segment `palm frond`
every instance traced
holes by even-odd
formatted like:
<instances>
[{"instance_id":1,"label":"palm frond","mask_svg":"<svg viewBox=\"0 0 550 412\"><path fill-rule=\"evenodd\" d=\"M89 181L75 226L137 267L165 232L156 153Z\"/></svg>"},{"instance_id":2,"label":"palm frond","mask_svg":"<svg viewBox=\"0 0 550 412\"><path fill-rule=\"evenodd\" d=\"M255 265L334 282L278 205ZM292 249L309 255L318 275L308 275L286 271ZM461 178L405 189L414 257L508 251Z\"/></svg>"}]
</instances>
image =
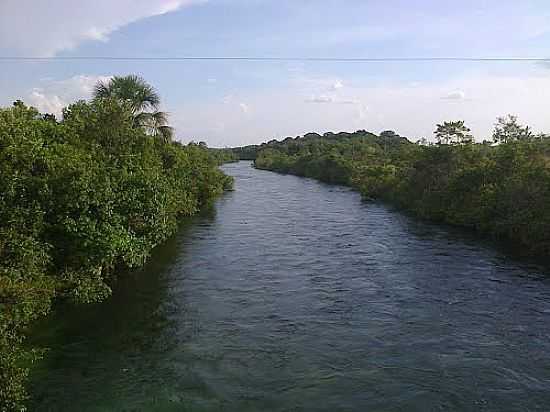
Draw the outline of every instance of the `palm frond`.
<instances>
[{"instance_id":1,"label":"palm frond","mask_svg":"<svg viewBox=\"0 0 550 412\"><path fill-rule=\"evenodd\" d=\"M158 136L160 136L165 143L167 143L171 142L174 135L174 130L172 127L168 126L164 125L166 126L162 126L158 127Z\"/></svg>"},{"instance_id":2,"label":"palm frond","mask_svg":"<svg viewBox=\"0 0 550 412\"><path fill-rule=\"evenodd\" d=\"M98 81L94 87L93 92L93 97L97 99L106 98L111 97L111 93L110 82L107 83L103 81Z\"/></svg>"},{"instance_id":3,"label":"palm frond","mask_svg":"<svg viewBox=\"0 0 550 412\"><path fill-rule=\"evenodd\" d=\"M158 126L162 126L167 125L168 121L168 115L166 112L158 111L154 111L151 115L153 122Z\"/></svg>"},{"instance_id":4,"label":"palm frond","mask_svg":"<svg viewBox=\"0 0 550 412\"><path fill-rule=\"evenodd\" d=\"M114 76L108 83L100 82L95 86L94 95L97 98L101 98L112 97L128 103L135 114L149 109L156 110L160 103L160 97L157 91L142 78L136 75L129 75L127 76Z\"/></svg>"},{"instance_id":5,"label":"palm frond","mask_svg":"<svg viewBox=\"0 0 550 412\"><path fill-rule=\"evenodd\" d=\"M134 117L134 125L142 129L148 134L155 136L159 136L166 142L170 141L173 135L173 129L168 124L168 113L157 110L160 105L160 97L157 91L141 77L137 75L129 75L127 76L115 76L107 82L100 81L95 85L93 94L95 98L114 98L128 105Z\"/></svg>"},{"instance_id":6,"label":"palm frond","mask_svg":"<svg viewBox=\"0 0 550 412\"><path fill-rule=\"evenodd\" d=\"M143 112L136 114L134 117L134 125L137 127L141 127L145 128L150 127L152 126L153 122L152 114L148 112Z\"/></svg>"}]
</instances>

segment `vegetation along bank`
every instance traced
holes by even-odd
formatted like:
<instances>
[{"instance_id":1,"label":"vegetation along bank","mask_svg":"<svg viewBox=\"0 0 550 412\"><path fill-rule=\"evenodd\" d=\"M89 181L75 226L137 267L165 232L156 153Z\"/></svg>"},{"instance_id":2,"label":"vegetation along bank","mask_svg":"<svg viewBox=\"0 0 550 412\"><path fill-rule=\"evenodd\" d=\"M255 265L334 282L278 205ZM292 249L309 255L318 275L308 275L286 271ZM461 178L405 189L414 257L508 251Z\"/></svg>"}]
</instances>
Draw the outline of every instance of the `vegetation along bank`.
<instances>
[{"instance_id":1,"label":"vegetation along bank","mask_svg":"<svg viewBox=\"0 0 550 412\"><path fill-rule=\"evenodd\" d=\"M175 232L180 218L194 214L232 184L232 179L216 168L226 154L215 156L205 147L197 144L183 145L172 140L172 130L167 124L166 114L158 111L159 97L152 87L137 76L125 76L98 84L92 101L78 101L64 109L61 121L50 115L43 115L19 101L10 107L0 109L0 411L25 411L25 380L31 365L40 355L38 349L25 346L24 338L34 320L47 314L56 300L67 300L77 303L97 302L109 297L114 276L120 269L141 266L153 248Z\"/></svg>"},{"instance_id":2,"label":"vegetation along bank","mask_svg":"<svg viewBox=\"0 0 550 412\"><path fill-rule=\"evenodd\" d=\"M533 134L529 128L519 124L513 115L497 120L491 141L476 143L463 121L447 122L437 126L435 133L437 144L428 144L425 139L413 143L391 131L386 131L378 135L364 131L321 135L311 133L301 137L269 142L257 147L255 163L256 168L309 177L330 183L348 185L360 191L365 198L386 201L423 218L472 229L483 234L513 242L521 252L545 257L550 255L550 144L550 137L543 134Z\"/></svg>"}]
</instances>

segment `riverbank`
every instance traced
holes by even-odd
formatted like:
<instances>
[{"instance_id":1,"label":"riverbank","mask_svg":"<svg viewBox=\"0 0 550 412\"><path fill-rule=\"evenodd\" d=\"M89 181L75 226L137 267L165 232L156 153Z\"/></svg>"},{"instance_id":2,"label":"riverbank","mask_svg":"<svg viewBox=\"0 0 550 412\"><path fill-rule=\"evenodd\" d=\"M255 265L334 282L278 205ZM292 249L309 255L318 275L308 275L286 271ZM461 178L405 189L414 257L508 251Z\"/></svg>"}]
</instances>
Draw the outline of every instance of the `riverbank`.
<instances>
[{"instance_id":1,"label":"riverbank","mask_svg":"<svg viewBox=\"0 0 550 412\"><path fill-rule=\"evenodd\" d=\"M325 182L347 185L359 191L366 199L380 199L425 219L471 229L483 235L515 244L524 254L542 257L550 257L550 210L546 206L550 200L550 139L516 141L493 146L486 144L440 145L425 146L411 143L397 135L378 136L365 132L326 136L311 136L269 144L259 151L254 164L256 168L315 178Z\"/></svg>"},{"instance_id":2,"label":"riverbank","mask_svg":"<svg viewBox=\"0 0 550 412\"><path fill-rule=\"evenodd\" d=\"M90 102L81 101L66 108L61 122L17 101L12 107L0 109L0 411L23 411L28 396L24 388L29 368L40 358L40 348L25 346L25 338L34 321L47 314L54 302L91 303L102 301L111 295L112 280L123 270L142 266L153 249L174 234L182 217L192 215L211 204L215 198L232 185L232 179L219 171L216 161L205 148L194 144L185 146L148 133L135 123L135 115L124 102L113 99L97 99Z\"/></svg>"},{"instance_id":3,"label":"riverbank","mask_svg":"<svg viewBox=\"0 0 550 412\"><path fill-rule=\"evenodd\" d=\"M510 257L466 232L410 218L378 202L363 202L357 191L316 181L254 169L249 162L225 164L222 170L235 178L235 190L218 198L209 214L192 216L179 233L155 250L145 267L125 278L108 301L68 313L60 310L49 318L35 344L52 348L40 372L33 376L34 411L76 410L86 412L130 410L155 412L196 410L205 412L286 411L298 408L303 411L417 411L434 410L473 411L482 405L485 412L541 410L550 402L550 338L547 327L550 310L550 279L548 268Z\"/></svg>"}]
</instances>

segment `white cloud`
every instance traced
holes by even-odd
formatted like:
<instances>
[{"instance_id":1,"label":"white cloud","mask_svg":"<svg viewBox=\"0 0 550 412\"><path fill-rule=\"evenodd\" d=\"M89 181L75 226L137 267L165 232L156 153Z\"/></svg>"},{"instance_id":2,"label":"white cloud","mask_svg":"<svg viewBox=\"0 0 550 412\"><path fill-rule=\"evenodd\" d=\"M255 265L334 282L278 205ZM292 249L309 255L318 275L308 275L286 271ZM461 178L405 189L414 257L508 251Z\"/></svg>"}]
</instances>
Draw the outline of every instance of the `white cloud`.
<instances>
[{"instance_id":1,"label":"white cloud","mask_svg":"<svg viewBox=\"0 0 550 412\"><path fill-rule=\"evenodd\" d=\"M293 72L289 79L295 87L312 94L332 94L341 91L344 87L344 81L337 77L328 76L315 76L309 75L303 71L299 71Z\"/></svg>"},{"instance_id":2,"label":"white cloud","mask_svg":"<svg viewBox=\"0 0 550 412\"><path fill-rule=\"evenodd\" d=\"M32 0L0 0L0 49L5 49L17 54L26 54L43 57L52 56L63 50L73 49L85 41L108 41L108 35L124 26L142 19L171 12L188 5L205 0L108 0L83 1L65 0L36 1Z\"/></svg>"},{"instance_id":3,"label":"white cloud","mask_svg":"<svg viewBox=\"0 0 550 412\"><path fill-rule=\"evenodd\" d=\"M456 90L449 93L442 97L443 99L454 100L461 100L465 99L465 92L460 90Z\"/></svg>"},{"instance_id":4,"label":"white cloud","mask_svg":"<svg viewBox=\"0 0 550 412\"><path fill-rule=\"evenodd\" d=\"M37 108L40 112L45 113L52 113L58 116L60 115L62 110L67 104L62 98L57 95L46 95L42 89L36 88L31 93L28 100L29 104Z\"/></svg>"},{"instance_id":5,"label":"white cloud","mask_svg":"<svg viewBox=\"0 0 550 412\"><path fill-rule=\"evenodd\" d=\"M349 131L364 129L376 132L387 129L391 129L414 140L423 137L433 141L433 131L436 124L446 120L464 120L479 141L490 136L496 118L509 113L517 115L536 131L550 131L550 118L547 114L546 102L550 100L550 77L539 74L496 76L489 73L474 72L449 79L417 84L412 87L410 82L388 81L382 83L378 80L364 83L349 90L347 97L329 94L315 94L304 100L303 90L296 89L294 82L287 89L263 90L245 94L241 92L230 104L224 104L218 99L212 101L188 103L172 111L172 120L180 137L199 136L213 146L229 146L262 142L269 139L300 135L308 132ZM453 100L451 104L443 104L441 97L444 91L462 91L467 98ZM255 108L246 116L235 116L235 108L240 100ZM214 118L225 125L223 132L214 130L209 126ZM189 121L182 125L180 118L185 118Z\"/></svg>"},{"instance_id":6,"label":"white cloud","mask_svg":"<svg viewBox=\"0 0 550 412\"><path fill-rule=\"evenodd\" d=\"M359 105L360 103L360 101L356 99L345 99L341 100L337 100L336 103L350 105Z\"/></svg>"},{"instance_id":7,"label":"white cloud","mask_svg":"<svg viewBox=\"0 0 550 412\"><path fill-rule=\"evenodd\" d=\"M291 81L295 84L296 89L301 89L304 94L310 94L310 97L303 100L307 103L332 104L358 105L361 103L359 99L345 96L347 93L343 93L344 85L342 80L336 78L308 77L301 74L301 75L293 77Z\"/></svg>"},{"instance_id":8,"label":"white cloud","mask_svg":"<svg viewBox=\"0 0 550 412\"><path fill-rule=\"evenodd\" d=\"M86 38L92 40L107 42L108 40L108 31L104 29L103 30L96 27L92 27L84 33L85 37Z\"/></svg>"},{"instance_id":9,"label":"white cloud","mask_svg":"<svg viewBox=\"0 0 550 412\"><path fill-rule=\"evenodd\" d=\"M360 104L359 103L358 110L358 117L361 121L366 118L367 115L369 110L368 106Z\"/></svg>"},{"instance_id":10,"label":"white cloud","mask_svg":"<svg viewBox=\"0 0 550 412\"><path fill-rule=\"evenodd\" d=\"M181 7L183 3L190 3L188 2L184 2L180 0L170 0L166 1L162 1L158 9L156 14L160 14L158 15L164 14L175 11Z\"/></svg>"},{"instance_id":11,"label":"white cloud","mask_svg":"<svg viewBox=\"0 0 550 412\"><path fill-rule=\"evenodd\" d=\"M317 96L312 96L304 101L307 103L334 103L334 97L326 95L321 95Z\"/></svg>"},{"instance_id":12,"label":"white cloud","mask_svg":"<svg viewBox=\"0 0 550 412\"><path fill-rule=\"evenodd\" d=\"M239 106L242 112L246 114L249 113L250 109L250 108L247 104L243 103L240 103Z\"/></svg>"},{"instance_id":13,"label":"white cloud","mask_svg":"<svg viewBox=\"0 0 550 412\"><path fill-rule=\"evenodd\" d=\"M359 99L347 98L340 98L335 96L322 94L324 95L312 96L304 100L307 103L331 103L336 104L355 105L359 105L360 103Z\"/></svg>"},{"instance_id":14,"label":"white cloud","mask_svg":"<svg viewBox=\"0 0 550 412\"><path fill-rule=\"evenodd\" d=\"M27 100L29 104L37 108L40 112L47 113L52 113L59 117L63 108L72 103L80 99L87 99L91 97L94 86L98 81L108 81L111 76L81 75L77 75L70 78L62 80L55 80L47 79L43 81L41 87L35 87L30 93Z\"/></svg>"},{"instance_id":15,"label":"white cloud","mask_svg":"<svg viewBox=\"0 0 550 412\"><path fill-rule=\"evenodd\" d=\"M331 89L332 91L336 91L342 89L344 86L341 80L337 80L331 85Z\"/></svg>"}]
</instances>

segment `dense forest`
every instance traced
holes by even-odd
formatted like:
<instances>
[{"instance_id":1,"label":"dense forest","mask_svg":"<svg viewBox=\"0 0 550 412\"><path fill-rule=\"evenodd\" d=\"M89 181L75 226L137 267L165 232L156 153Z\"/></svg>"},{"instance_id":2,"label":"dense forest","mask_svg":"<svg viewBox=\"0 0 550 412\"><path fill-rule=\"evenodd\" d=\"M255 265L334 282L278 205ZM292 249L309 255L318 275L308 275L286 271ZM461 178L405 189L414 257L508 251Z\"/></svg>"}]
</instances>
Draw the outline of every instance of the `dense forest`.
<instances>
[{"instance_id":1,"label":"dense forest","mask_svg":"<svg viewBox=\"0 0 550 412\"><path fill-rule=\"evenodd\" d=\"M378 135L364 131L320 135L313 133L297 138L288 138L280 142L272 141L260 147L255 162L256 168L314 178L330 183L348 185L360 191L365 198L383 200L423 218L471 229L498 239L504 239L516 245L521 252L542 256L550 254L550 170L550 138L542 134L534 135L528 127L520 125L514 115L498 119L491 140L476 144L464 121L448 122L438 125L435 131L436 143L430 144L424 139L413 143L391 131L385 131Z\"/></svg>"},{"instance_id":2,"label":"dense forest","mask_svg":"<svg viewBox=\"0 0 550 412\"><path fill-rule=\"evenodd\" d=\"M240 160L238 155L232 149L226 148L208 148L210 155L218 165L223 165L221 164L236 162ZM206 147L206 144L200 141L199 145Z\"/></svg>"},{"instance_id":3,"label":"dense forest","mask_svg":"<svg viewBox=\"0 0 550 412\"><path fill-rule=\"evenodd\" d=\"M232 184L232 180L216 167L228 153L213 153L200 144L183 145L172 140L172 131L163 112L158 111L159 98L153 88L136 76L116 77L106 84L98 84L92 101L79 101L65 108L61 121L50 114L45 115L19 101L8 107L0 109L0 411L25 410L25 382L30 366L40 357L39 349L25 346L24 338L33 321L48 313L56 299L78 303L98 302L109 296L114 277L120 269L141 266L153 248L175 232L181 217L194 214Z\"/></svg>"}]
</instances>

